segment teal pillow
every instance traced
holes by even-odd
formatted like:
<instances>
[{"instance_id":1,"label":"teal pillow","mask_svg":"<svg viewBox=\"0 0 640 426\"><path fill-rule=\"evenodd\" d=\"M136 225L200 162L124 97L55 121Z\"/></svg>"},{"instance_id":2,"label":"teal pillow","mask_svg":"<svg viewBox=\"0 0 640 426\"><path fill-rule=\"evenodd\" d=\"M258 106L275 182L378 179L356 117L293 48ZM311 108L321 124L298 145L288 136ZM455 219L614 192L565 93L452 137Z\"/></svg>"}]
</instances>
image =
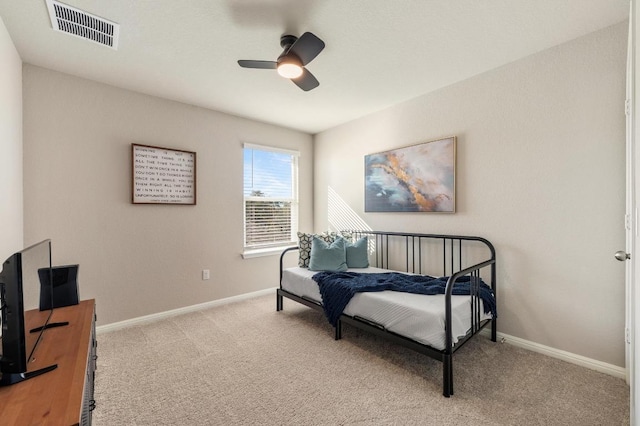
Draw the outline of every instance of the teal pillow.
<instances>
[{"instance_id":1,"label":"teal pillow","mask_svg":"<svg viewBox=\"0 0 640 426\"><path fill-rule=\"evenodd\" d=\"M347 270L346 253L346 240L341 237L337 237L333 242L329 243L316 236L313 236L311 246L309 266L309 270L316 271L343 271Z\"/></svg>"},{"instance_id":2,"label":"teal pillow","mask_svg":"<svg viewBox=\"0 0 640 426\"><path fill-rule=\"evenodd\" d=\"M346 259L348 268L365 268L369 267L368 252L368 241L367 237L363 237L354 243L347 243L346 248Z\"/></svg>"}]
</instances>

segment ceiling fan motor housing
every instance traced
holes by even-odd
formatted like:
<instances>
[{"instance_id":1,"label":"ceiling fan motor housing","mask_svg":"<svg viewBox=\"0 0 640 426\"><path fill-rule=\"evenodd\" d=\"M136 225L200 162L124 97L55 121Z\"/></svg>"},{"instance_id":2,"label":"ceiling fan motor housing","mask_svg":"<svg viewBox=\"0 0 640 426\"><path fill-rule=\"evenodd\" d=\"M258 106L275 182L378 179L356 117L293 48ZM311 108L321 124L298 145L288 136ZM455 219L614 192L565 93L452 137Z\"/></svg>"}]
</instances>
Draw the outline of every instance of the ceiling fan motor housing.
<instances>
[{"instance_id":1,"label":"ceiling fan motor housing","mask_svg":"<svg viewBox=\"0 0 640 426\"><path fill-rule=\"evenodd\" d=\"M298 37L291 35L282 35L280 43L281 47L285 50L285 53L289 50L292 45L297 41Z\"/></svg>"},{"instance_id":2,"label":"ceiling fan motor housing","mask_svg":"<svg viewBox=\"0 0 640 426\"><path fill-rule=\"evenodd\" d=\"M292 62L301 67L302 66L302 62L299 57L292 52L290 52L291 46L297 41L298 37L291 35L283 35L280 42L281 46L284 50L277 59L278 64L286 60L286 62L291 63Z\"/></svg>"}]
</instances>

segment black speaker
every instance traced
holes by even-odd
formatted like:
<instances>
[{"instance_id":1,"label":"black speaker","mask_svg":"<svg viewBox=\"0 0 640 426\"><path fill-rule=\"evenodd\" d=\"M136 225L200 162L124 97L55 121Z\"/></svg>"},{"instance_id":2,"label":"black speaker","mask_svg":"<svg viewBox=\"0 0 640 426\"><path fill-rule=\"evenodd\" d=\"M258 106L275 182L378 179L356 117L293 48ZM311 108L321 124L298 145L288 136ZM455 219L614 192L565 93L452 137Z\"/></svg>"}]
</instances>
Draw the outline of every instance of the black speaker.
<instances>
[{"instance_id":1,"label":"black speaker","mask_svg":"<svg viewBox=\"0 0 640 426\"><path fill-rule=\"evenodd\" d=\"M41 287L40 296L40 311L67 306L79 304L79 297L77 280L79 265L65 265L63 266L56 266L51 268L52 276L52 286L49 285L49 269L42 269L38 271L40 276Z\"/></svg>"}]
</instances>

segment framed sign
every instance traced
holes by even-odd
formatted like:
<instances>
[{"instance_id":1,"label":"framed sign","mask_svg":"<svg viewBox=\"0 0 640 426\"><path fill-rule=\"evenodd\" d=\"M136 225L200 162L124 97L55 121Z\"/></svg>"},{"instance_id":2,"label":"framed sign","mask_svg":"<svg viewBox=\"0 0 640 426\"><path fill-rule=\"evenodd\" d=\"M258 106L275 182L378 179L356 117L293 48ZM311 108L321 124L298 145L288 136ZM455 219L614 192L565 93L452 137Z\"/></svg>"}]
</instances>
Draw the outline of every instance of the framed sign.
<instances>
[{"instance_id":1,"label":"framed sign","mask_svg":"<svg viewBox=\"0 0 640 426\"><path fill-rule=\"evenodd\" d=\"M159 204L196 205L196 152L171 149L146 145L132 144L132 204Z\"/></svg>"},{"instance_id":2,"label":"framed sign","mask_svg":"<svg viewBox=\"0 0 640 426\"><path fill-rule=\"evenodd\" d=\"M455 212L455 178L456 136L446 138L365 156L365 212Z\"/></svg>"}]
</instances>

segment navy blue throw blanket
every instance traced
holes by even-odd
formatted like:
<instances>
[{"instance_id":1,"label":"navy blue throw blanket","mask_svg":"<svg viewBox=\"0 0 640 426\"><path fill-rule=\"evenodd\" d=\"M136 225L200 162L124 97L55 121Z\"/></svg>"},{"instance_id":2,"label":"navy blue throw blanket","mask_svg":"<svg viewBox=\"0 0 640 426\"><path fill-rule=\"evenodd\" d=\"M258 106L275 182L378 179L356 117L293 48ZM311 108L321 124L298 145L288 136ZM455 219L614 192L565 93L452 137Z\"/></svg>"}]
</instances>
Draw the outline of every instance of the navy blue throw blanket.
<instances>
[{"instance_id":1,"label":"navy blue throw blanket","mask_svg":"<svg viewBox=\"0 0 640 426\"><path fill-rule=\"evenodd\" d=\"M340 316L351 299L357 292L390 290L394 291L428 295L445 294L448 277L435 278L423 275L409 275L395 272L387 273L372 273L334 272L324 271L313 275L312 279L318 283L325 314L332 326L336 326ZM497 318L496 305L493 290L480 279L478 293L483 302L485 313L491 312L494 318ZM471 276L464 276L457 279L452 290L452 295L470 295Z\"/></svg>"}]
</instances>

